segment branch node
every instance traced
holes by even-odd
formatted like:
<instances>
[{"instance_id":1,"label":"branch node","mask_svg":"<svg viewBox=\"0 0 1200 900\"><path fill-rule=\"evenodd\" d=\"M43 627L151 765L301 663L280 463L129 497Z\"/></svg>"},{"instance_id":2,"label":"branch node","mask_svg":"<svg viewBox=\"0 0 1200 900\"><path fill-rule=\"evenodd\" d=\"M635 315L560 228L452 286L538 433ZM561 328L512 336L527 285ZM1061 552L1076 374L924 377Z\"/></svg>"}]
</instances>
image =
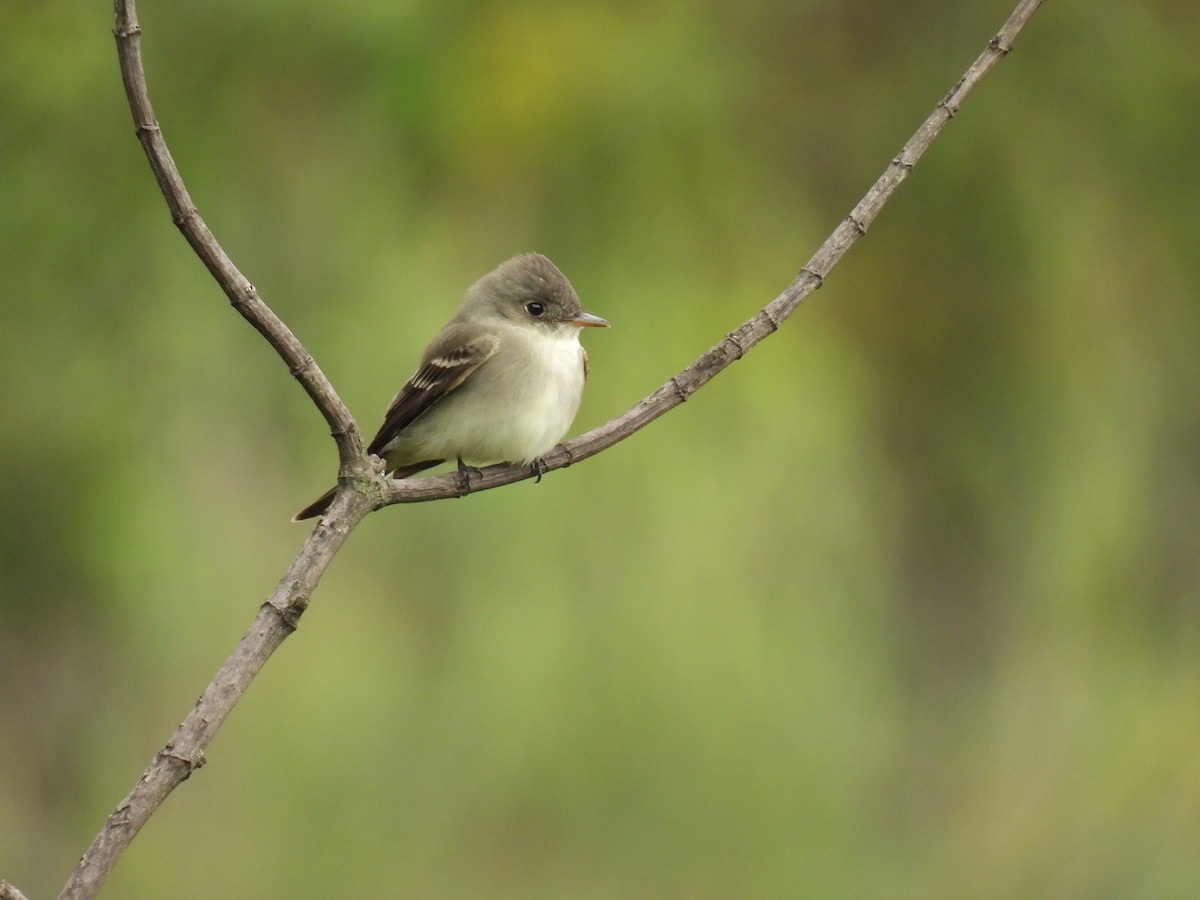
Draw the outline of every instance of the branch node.
<instances>
[{"instance_id":1,"label":"branch node","mask_svg":"<svg viewBox=\"0 0 1200 900\"><path fill-rule=\"evenodd\" d=\"M298 628L298 623L307 605L303 603L296 604L289 602L285 599L284 604L280 605L270 601L266 604L273 609L284 628L290 633L294 633ZM288 596L293 592L289 591Z\"/></svg>"},{"instance_id":2,"label":"branch node","mask_svg":"<svg viewBox=\"0 0 1200 900\"><path fill-rule=\"evenodd\" d=\"M300 379L302 375L310 371L315 364L315 360L310 353L304 352L303 356L293 364L289 365L289 372L295 378ZM335 431L331 430L331 435L336 441L339 437L347 434L345 430Z\"/></svg>"},{"instance_id":3,"label":"branch node","mask_svg":"<svg viewBox=\"0 0 1200 900\"><path fill-rule=\"evenodd\" d=\"M160 758L173 761L181 765L185 770L183 778L189 777L191 773L200 768L207 762L202 750L198 750L195 754L190 756L174 752L174 746L172 741L166 745L158 754ZM127 806L124 811L128 812Z\"/></svg>"},{"instance_id":4,"label":"branch node","mask_svg":"<svg viewBox=\"0 0 1200 900\"><path fill-rule=\"evenodd\" d=\"M853 211L847 215L845 220L855 231L859 237L865 236L867 232L867 227L859 217Z\"/></svg>"},{"instance_id":5,"label":"branch node","mask_svg":"<svg viewBox=\"0 0 1200 900\"><path fill-rule=\"evenodd\" d=\"M132 806L128 803L123 803L115 809L108 819L108 822L112 825L119 827L127 825L132 821Z\"/></svg>"},{"instance_id":6,"label":"branch node","mask_svg":"<svg viewBox=\"0 0 1200 900\"><path fill-rule=\"evenodd\" d=\"M689 393L683 386L679 379L678 375L671 377L669 382L673 387L680 402L686 402L689 398Z\"/></svg>"},{"instance_id":7,"label":"branch node","mask_svg":"<svg viewBox=\"0 0 1200 900\"><path fill-rule=\"evenodd\" d=\"M954 92L949 95L938 102L937 107L945 112L948 118L953 118L956 114L958 110L958 104L950 102L949 98ZM908 167L911 169L911 165Z\"/></svg>"},{"instance_id":8,"label":"branch node","mask_svg":"<svg viewBox=\"0 0 1200 900\"><path fill-rule=\"evenodd\" d=\"M190 204L180 207L177 213L172 214L172 223L179 229L187 235L191 230L191 221L198 219L198 211L194 204Z\"/></svg>"},{"instance_id":9,"label":"branch node","mask_svg":"<svg viewBox=\"0 0 1200 900\"><path fill-rule=\"evenodd\" d=\"M734 346L736 351L734 357L735 361L743 358L745 351L744 347L736 331L726 333L726 341Z\"/></svg>"},{"instance_id":10,"label":"branch node","mask_svg":"<svg viewBox=\"0 0 1200 900\"><path fill-rule=\"evenodd\" d=\"M770 333L778 331L781 326L782 322L772 309L770 304L761 311L761 315L767 320L771 327Z\"/></svg>"},{"instance_id":11,"label":"branch node","mask_svg":"<svg viewBox=\"0 0 1200 900\"><path fill-rule=\"evenodd\" d=\"M806 265L800 269L800 276L806 276L810 279L816 282L816 286L813 290L822 288L825 279L823 275L811 266Z\"/></svg>"},{"instance_id":12,"label":"branch node","mask_svg":"<svg viewBox=\"0 0 1200 900\"><path fill-rule=\"evenodd\" d=\"M1012 50L1012 44L1007 40L1005 35L998 34L989 41L988 46L989 49L1001 55L1006 55Z\"/></svg>"}]
</instances>

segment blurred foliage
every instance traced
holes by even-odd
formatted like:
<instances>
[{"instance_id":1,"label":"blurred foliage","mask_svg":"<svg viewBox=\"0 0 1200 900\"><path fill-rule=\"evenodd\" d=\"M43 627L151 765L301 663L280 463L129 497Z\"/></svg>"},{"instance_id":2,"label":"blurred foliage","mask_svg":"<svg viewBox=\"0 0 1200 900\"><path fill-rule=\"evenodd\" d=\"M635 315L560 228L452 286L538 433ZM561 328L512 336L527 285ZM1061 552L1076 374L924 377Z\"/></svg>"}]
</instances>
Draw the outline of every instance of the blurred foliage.
<instances>
[{"instance_id":1,"label":"blurred foliage","mask_svg":"<svg viewBox=\"0 0 1200 900\"><path fill-rule=\"evenodd\" d=\"M464 501L389 509L365 522L328 573L299 632L270 663L209 751L210 764L170 799L125 856L106 893L114 897L1191 897L1200 892L1200 256L1194 248L1200 188L1200 24L1186 3L1105 6L1062 0L1042 10L851 255L785 329L677 411L585 465ZM198 206L230 254L315 355L368 431L466 285L512 253L537 248L557 261L612 331L586 335L593 373L578 432L625 410L781 291L1003 21L1012 3L751 0L745 4L216 0L141 6L145 58L157 114ZM336 455L320 418L265 344L235 316L172 226L131 131L104 5L11 0L0 7L0 371L8 396L0 433L0 872L32 896L49 896L230 649L305 536L287 517L333 479Z\"/></svg>"}]
</instances>

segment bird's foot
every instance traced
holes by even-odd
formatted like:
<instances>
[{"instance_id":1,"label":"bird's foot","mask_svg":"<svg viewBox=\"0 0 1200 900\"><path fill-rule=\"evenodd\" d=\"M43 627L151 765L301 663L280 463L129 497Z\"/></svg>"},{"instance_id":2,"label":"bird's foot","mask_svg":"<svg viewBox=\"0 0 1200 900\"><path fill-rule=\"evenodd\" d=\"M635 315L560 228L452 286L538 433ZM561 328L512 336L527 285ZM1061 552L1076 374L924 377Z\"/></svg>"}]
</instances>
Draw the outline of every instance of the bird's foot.
<instances>
[{"instance_id":1,"label":"bird's foot","mask_svg":"<svg viewBox=\"0 0 1200 900\"><path fill-rule=\"evenodd\" d=\"M461 456L457 456L458 473L460 482L460 496L464 496L470 492L470 480L472 473L477 476L481 477L481 469L465 464Z\"/></svg>"},{"instance_id":2,"label":"bird's foot","mask_svg":"<svg viewBox=\"0 0 1200 900\"><path fill-rule=\"evenodd\" d=\"M543 475L548 471L549 467L543 458L539 457L532 462L530 466L530 470L536 477L535 484L540 483Z\"/></svg>"}]
</instances>

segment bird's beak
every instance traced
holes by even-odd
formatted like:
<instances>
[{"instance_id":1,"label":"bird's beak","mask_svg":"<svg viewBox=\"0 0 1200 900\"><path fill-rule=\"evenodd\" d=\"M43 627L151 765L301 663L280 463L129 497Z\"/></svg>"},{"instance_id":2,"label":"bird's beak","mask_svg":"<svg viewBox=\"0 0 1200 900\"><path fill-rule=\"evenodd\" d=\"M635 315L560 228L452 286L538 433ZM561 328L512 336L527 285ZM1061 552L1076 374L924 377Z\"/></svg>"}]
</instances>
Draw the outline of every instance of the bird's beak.
<instances>
[{"instance_id":1,"label":"bird's beak","mask_svg":"<svg viewBox=\"0 0 1200 900\"><path fill-rule=\"evenodd\" d=\"M576 316L563 320L567 324L572 324L581 327L610 327L610 323L604 319L584 311L580 311Z\"/></svg>"}]
</instances>

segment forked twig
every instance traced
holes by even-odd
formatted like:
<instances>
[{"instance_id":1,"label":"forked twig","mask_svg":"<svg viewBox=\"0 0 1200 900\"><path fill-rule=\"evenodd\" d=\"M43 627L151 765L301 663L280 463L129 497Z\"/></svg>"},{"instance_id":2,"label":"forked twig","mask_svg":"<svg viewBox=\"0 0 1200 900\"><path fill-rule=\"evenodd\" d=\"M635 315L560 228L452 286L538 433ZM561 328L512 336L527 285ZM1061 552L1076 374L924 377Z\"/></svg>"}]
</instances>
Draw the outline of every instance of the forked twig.
<instances>
[{"instance_id":1,"label":"forked twig","mask_svg":"<svg viewBox=\"0 0 1200 900\"><path fill-rule=\"evenodd\" d=\"M115 0L117 44L125 86L140 140L178 227L238 310L275 348L325 417L338 446L343 488L243 637L193 709L108 820L82 858L59 897L76 899L94 897L135 835L172 790L204 762L204 749L266 660L295 627L319 579L349 533L368 512L389 504L449 498L461 494L460 480L453 474L408 481L386 482L363 452L357 424L307 351L261 299L229 259L197 213L163 139L148 98L140 52L140 30L132 0ZM545 472L590 457L632 434L679 404L774 331L825 278L852 245L865 234L879 212L975 86L1011 48L1013 41L1043 0L1022 0L999 32L889 165L874 185L779 296L663 386L621 416L555 449L545 460ZM489 489L531 477L528 468L491 465L472 481L472 490Z\"/></svg>"}]
</instances>

